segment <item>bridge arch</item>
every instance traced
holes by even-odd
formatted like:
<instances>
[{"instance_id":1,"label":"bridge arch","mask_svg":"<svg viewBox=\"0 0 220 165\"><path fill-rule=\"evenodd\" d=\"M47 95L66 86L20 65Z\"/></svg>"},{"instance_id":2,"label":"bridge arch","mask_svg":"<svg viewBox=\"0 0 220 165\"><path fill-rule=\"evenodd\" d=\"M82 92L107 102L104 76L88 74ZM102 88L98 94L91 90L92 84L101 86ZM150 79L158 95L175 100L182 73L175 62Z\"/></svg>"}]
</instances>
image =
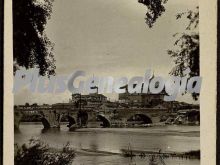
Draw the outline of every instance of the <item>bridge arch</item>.
<instances>
[{"instance_id":1,"label":"bridge arch","mask_svg":"<svg viewBox=\"0 0 220 165\"><path fill-rule=\"evenodd\" d=\"M96 116L98 117L96 117L98 121L102 121L104 123L102 125L104 128L112 126L111 125L111 124L109 120L110 119L107 119L104 115L100 114L98 115Z\"/></svg>"},{"instance_id":2,"label":"bridge arch","mask_svg":"<svg viewBox=\"0 0 220 165\"><path fill-rule=\"evenodd\" d=\"M153 122L151 118L147 115L145 114L137 113L132 115L127 119L128 123L130 120L130 122L135 121L139 121L143 124L152 124Z\"/></svg>"},{"instance_id":3,"label":"bridge arch","mask_svg":"<svg viewBox=\"0 0 220 165\"><path fill-rule=\"evenodd\" d=\"M41 120L42 123L44 127L44 129L48 129L52 127L57 128L61 127L60 126L60 120L62 116L61 114L56 112L56 110L52 110L48 111L39 111L39 114L38 115Z\"/></svg>"}]
</instances>

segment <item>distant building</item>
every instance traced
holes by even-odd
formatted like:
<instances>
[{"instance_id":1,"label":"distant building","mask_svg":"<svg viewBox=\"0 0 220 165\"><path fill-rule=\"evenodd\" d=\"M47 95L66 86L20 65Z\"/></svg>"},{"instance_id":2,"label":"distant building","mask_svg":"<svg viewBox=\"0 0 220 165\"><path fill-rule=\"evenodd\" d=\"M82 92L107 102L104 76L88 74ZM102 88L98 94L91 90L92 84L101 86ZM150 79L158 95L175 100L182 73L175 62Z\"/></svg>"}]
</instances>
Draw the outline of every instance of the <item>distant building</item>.
<instances>
[{"instance_id":1,"label":"distant building","mask_svg":"<svg viewBox=\"0 0 220 165\"><path fill-rule=\"evenodd\" d=\"M55 109L73 109L74 108L74 104L72 103L54 103L56 104L52 104L52 108Z\"/></svg>"},{"instance_id":2,"label":"distant building","mask_svg":"<svg viewBox=\"0 0 220 165\"><path fill-rule=\"evenodd\" d=\"M70 102L76 104L74 105L78 106L76 105L80 103L82 106L86 107L90 106L88 107L96 107L101 105L102 104L107 102L107 97L102 94L95 93L93 94L84 95L78 94L72 94L72 100L71 98ZM81 99L81 103L80 101Z\"/></svg>"},{"instance_id":3,"label":"distant building","mask_svg":"<svg viewBox=\"0 0 220 165\"><path fill-rule=\"evenodd\" d=\"M24 113L25 114L39 114L37 113L41 110L50 109L53 107L51 105L45 104L43 105L20 105L14 106L14 111L20 111Z\"/></svg>"},{"instance_id":4,"label":"distant building","mask_svg":"<svg viewBox=\"0 0 220 165\"><path fill-rule=\"evenodd\" d=\"M159 105L163 103L164 101L164 96L165 94L162 90L162 92L158 94L146 93L132 93L132 94L128 92L127 86L123 87L126 88L126 92L124 93L119 94L119 102L122 103L126 104L130 106L141 107L154 107Z\"/></svg>"},{"instance_id":5,"label":"distant building","mask_svg":"<svg viewBox=\"0 0 220 165\"><path fill-rule=\"evenodd\" d=\"M84 95L78 94L72 94L72 102L75 102L79 100L79 99L86 100L88 102L105 102L107 101L107 97L102 94L99 94L95 93L93 94Z\"/></svg>"}]
</instances>

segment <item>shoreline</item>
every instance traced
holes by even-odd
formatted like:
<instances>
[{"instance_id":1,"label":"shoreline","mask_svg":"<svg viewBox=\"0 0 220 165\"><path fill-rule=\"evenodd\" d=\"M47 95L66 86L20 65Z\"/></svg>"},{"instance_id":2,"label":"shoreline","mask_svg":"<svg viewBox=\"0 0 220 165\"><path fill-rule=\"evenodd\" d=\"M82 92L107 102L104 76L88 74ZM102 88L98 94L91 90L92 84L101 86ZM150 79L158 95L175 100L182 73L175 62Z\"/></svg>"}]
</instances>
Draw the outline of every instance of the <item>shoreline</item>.
<instances>
[{"instance_id":1,"label":"shoreline","mask_svg":"<svg viewBox=\"0 0 220 165\"><path fill-rule=\"evenodd\" d=\"M152 151L148 150L148 151L141 150L137 150L121 149L121 152L118 153L114 152L104 151L88 149L84 148L85 149L77 149L75 150L73 149L78 156L111 156L116 155L124 157L133 157L137 156L141 157L156 156L161 156L164 158L181 158L192 159L196 159L200 160L200 150L197 150L185 152L181 152L163 151L165 152ZM50 151L54 152L59 151L62 149L50 148Z\"/></svg>"}]
</instances>

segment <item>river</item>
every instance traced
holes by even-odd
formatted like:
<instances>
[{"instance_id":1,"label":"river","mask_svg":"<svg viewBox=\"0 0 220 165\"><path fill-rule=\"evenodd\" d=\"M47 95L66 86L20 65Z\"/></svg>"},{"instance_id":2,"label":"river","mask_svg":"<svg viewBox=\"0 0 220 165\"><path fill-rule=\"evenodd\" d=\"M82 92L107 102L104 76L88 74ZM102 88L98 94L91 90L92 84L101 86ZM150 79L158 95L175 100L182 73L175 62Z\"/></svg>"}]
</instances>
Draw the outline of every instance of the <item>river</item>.
<instances>
[{"instance_id":1,"label":"river","mask_svg":"<svg viewBox=\"0 0 220 165\"><path fill-rule=\"evenodd\" d=\"M119 155L115 154L110 154L104 155L96 154L96 151L102 152L120 153L122 149L127 149L130 144L132 149L137 150L150 151L148 150L157 151L172 151L181 152L195 150L200 150L200 126L177 126L173 125L165 126L159 126L144 128L86 128L80 129L74 132L69 132L67 126L62 124L60 131L51 131L44 133L41 132L43 127L41 124L27 123L21 123L19 132L15 133L15 143L22 144L27 143L30 138L38 138L47 143L51 147L60 148L69 141L71 146L72 147L79 152L83 149L89 149L89 154L78 154L73 162L73 165L135 165L148 165L148 159L146 158L135 157L132 159L123 157ZM169 158L164 160L167 165L199 165L201 161L195 159Z\"/></svg>"}]
</instances>

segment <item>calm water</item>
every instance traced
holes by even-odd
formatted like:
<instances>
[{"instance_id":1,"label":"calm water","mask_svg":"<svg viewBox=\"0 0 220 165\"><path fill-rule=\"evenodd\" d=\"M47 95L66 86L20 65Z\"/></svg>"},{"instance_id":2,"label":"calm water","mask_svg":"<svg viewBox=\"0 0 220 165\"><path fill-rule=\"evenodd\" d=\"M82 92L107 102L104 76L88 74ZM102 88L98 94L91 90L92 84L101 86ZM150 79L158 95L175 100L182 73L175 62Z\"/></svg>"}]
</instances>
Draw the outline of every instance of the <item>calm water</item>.
<instances>
[{"instance_id":1,"label":"calm water","mask_svg":"<svg viewBox=\"0 0 220 165\"><path fill-rule=\"evenodd\" d=\"M42 133L42 125L38 124L20 124L20 133L15 133L15 143L22 144L28 142L29 139L33 137L39 138L48 144L52 147L60 148L69 141L71 146L72 147L79 151L83 149L89 149L92 151L106 151L114 153L120 153L120 149L127 149L130 143L133 150L152 150L159 151L160 148L163 151L180 151L200 150L200 145L199 134L200 134L198 126L165 126L145 128L89 128L81 129L75 132L69 132L67 127L63 124L60 131L57 131ZM124 158L118 155L99 156L94 152L89 153L91 154L77 155L72 165L116 165L120 164L125 165L131 164L142 165L149 165L147 158L142 159L138 157L131 160L128 158ZM174 159L165 159L166 165L199 165L201 161L197 160L189 160L176 158Z\"/></svg>"}]
</instances>

